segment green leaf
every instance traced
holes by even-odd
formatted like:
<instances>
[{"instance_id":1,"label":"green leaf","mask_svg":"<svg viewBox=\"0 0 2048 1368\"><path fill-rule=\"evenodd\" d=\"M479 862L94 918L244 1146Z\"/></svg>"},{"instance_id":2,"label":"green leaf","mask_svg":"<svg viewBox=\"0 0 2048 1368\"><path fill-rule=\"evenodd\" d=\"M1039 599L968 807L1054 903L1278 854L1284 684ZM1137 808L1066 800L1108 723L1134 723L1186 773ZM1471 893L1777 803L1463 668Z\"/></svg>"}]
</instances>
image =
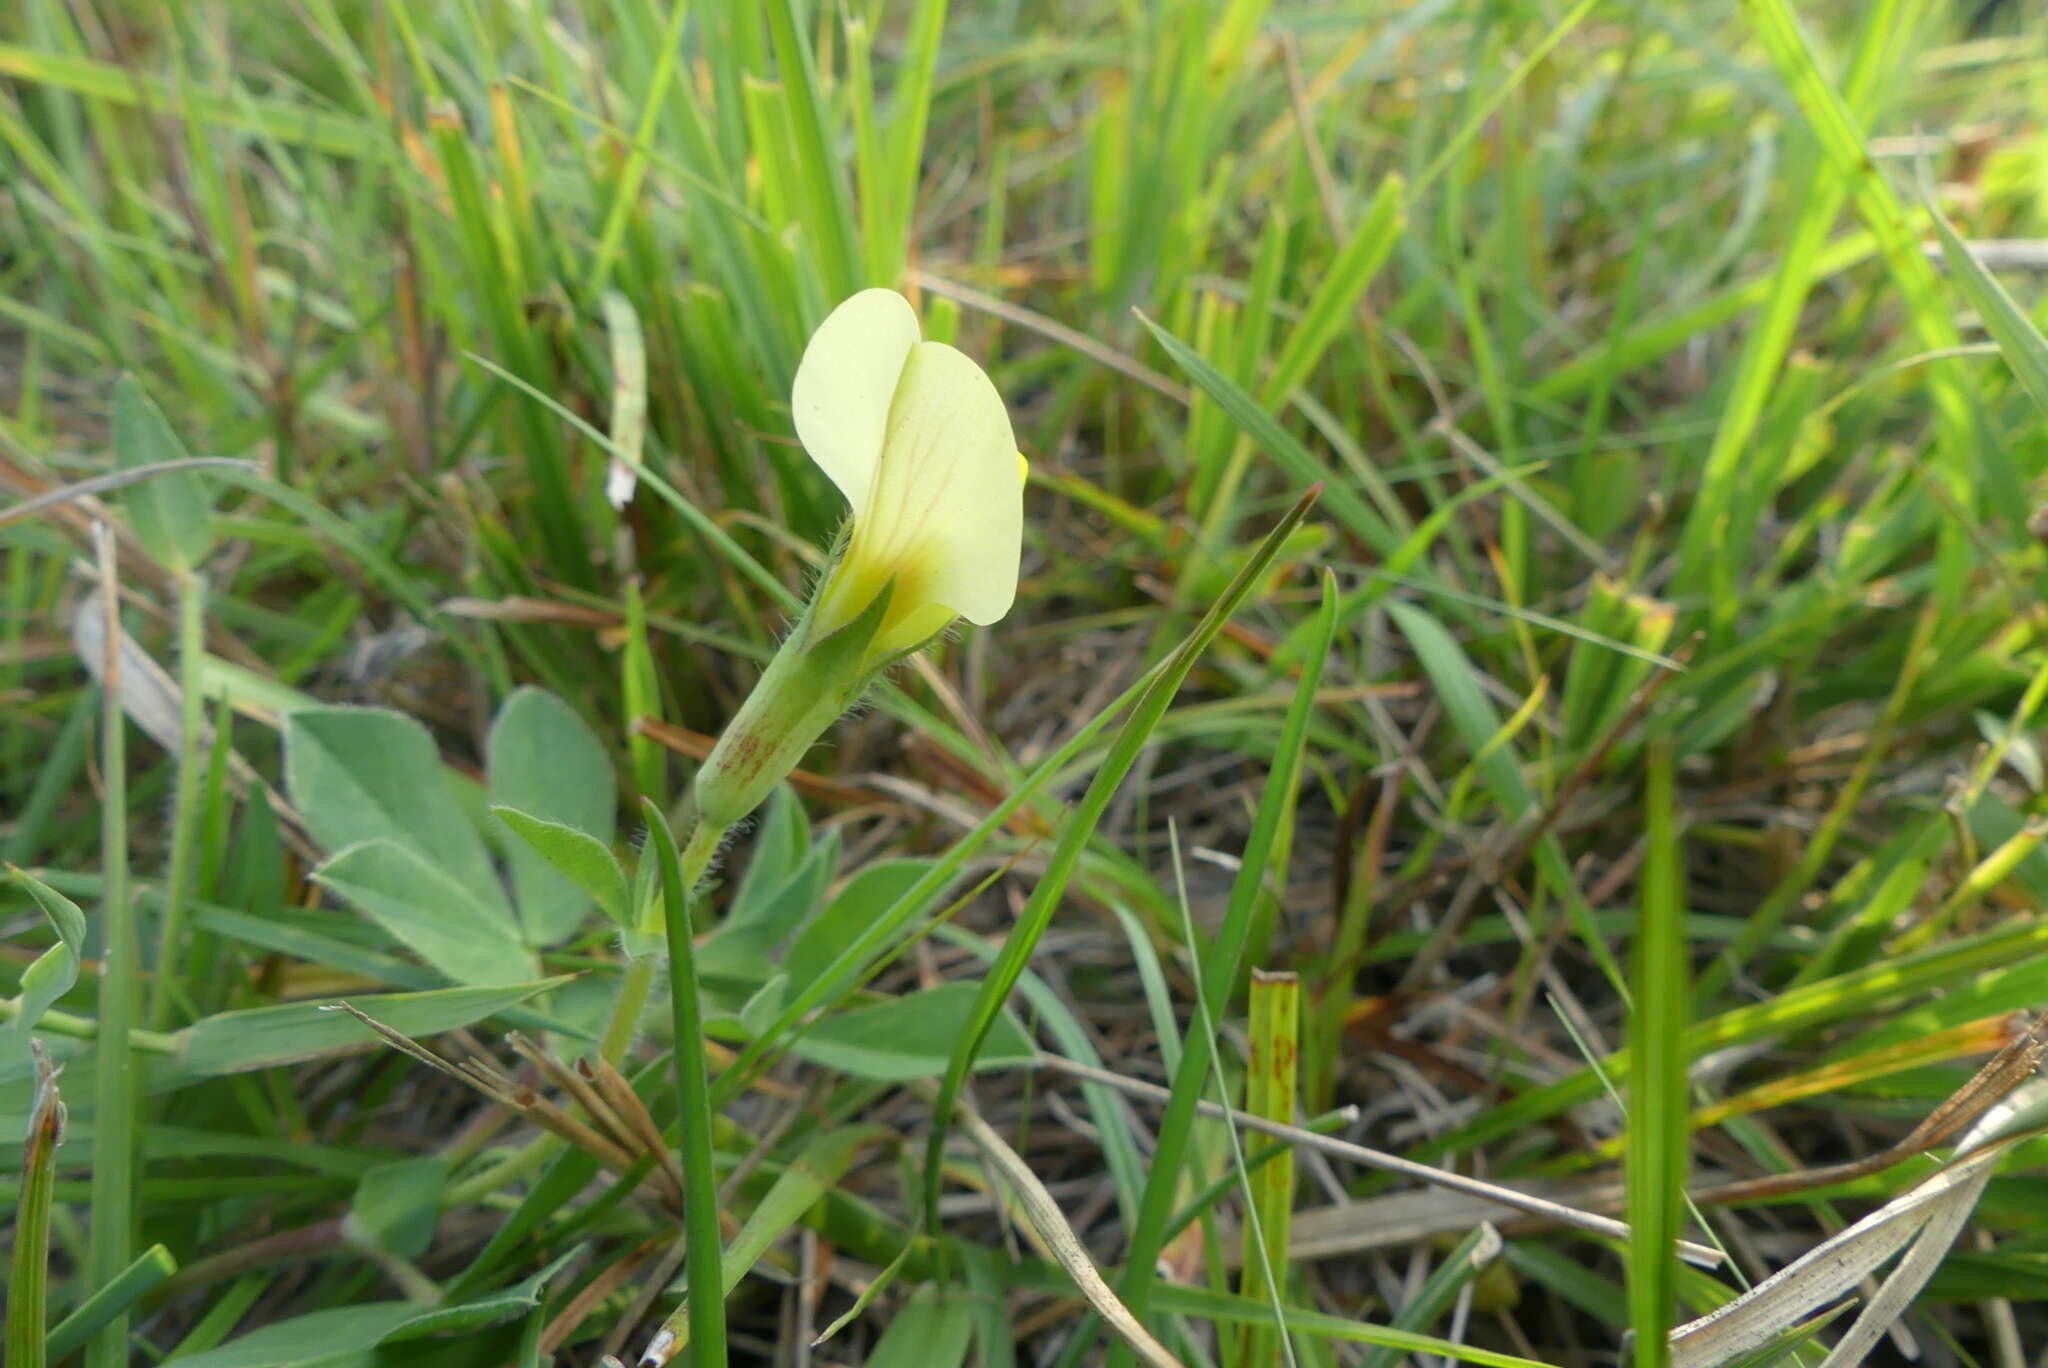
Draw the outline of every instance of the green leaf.
<instances>
[{"instance_id":1,"label":"green leaf","mask_svg":"<svg viewBox=\"0 0 2048 1368\"><path fill-rule=\"evenodd\" d=\"M128 487L123 498L137 537L151 556L173 571L188 572L203 560L212 546L211 508L201 477L189 469L158 474ZM189 453L160 410L131 377L124 375L115 385L113 435L115 462L125 470L189 459Z\"/></svg>"},{"instance_id":2,"label":"green leaf","mask_svg":"<svg viewBox=\"0 0 2048 1368\"><path fill-rule=\"evenodd\" d=\"M943 1176L942 1156L955 1102L1007 1000L1050 921L1106 810L1198 659L1261 580L1287 537L1307 516L1319 491L1310 489L1277 521L1223 592L1146 684L1074 812L1066 819L1050 862L982 985L973 1010L952 1047L933 1112L934 1123L926 1142L924 1211L927 1220L936 1224Z\"/></svg>"},{"instance_id":3,"label":"green leaf","mask_svg":"<svg viewBox=\"0 0 2048 1368\"><path fill-rule=\"evenodd\" d=\"M945 984L880 1003L859 1007L826 1018L792 1044L792 1052L813 1062L858 1077L890 1083L932 1077L943 1072L958 1043L976 1023L975 1004L979 985L962 982ZM1036 1054L1030 1038L1007 1009L998 1012L976 1057L976 1067L1026 1062Z\"/></svg>"},{"instance_id":4,"label":"green leaf","mask_svg":"<svg viewBox=\"0 0 2048 1368\"><path fill-rule=\"evenodd\" d=\"M859 1149L895 1138L895 1132L880 1126L839 1126L814 1136L761 1198L720 1258L721 1290L728 1297L776 1241L798 1223L844 1177ZM676 1335L680 1346L688 1344L687 1304L678 1306L661 1328ZM687 1289L686 1277L669 1290L678 1292Z\"/></svg>"},{"instance_id":5,"label":"green leaf","mask_svg":"<svg viewBox=\"0 0 2048 1368\"><path fill-rule=\"evenodd\" d=\"M1995 277L1981 263L1930 200L1928 208L1951 272L1978 312L1983 323L2017 377L2044 414L2048 414L2048 341Z\"/></svg>"},{"instance_id":6,"label":"green leaf","mask_svg":"<svg viewBox=\"0 0 2048 1368\"><path fill-rule=\"evenodd\" d=\"M406 1259L416 1259L430 1247L451 1168L448 1158L427 1156L382 1164L365 1174L358 1184L344 1228L352 1237Z\"/></svg>"},{"instance_id":7,"label":"green leaf","mask_svg":"<svg viewBox=\"0 0 2048 1368\"><path fill-rule=\"evenodd\" d=\"M535 973L531 954L521 946L507 912L483 902L421 854L390 839L374 839L348 847L328 860L311 877L347 900L450 979L467 986L524 983Z\"/></svg>"},{"instance_id":8,"label":"green leaf","mask_svg":"<svg viewBox=\"0 0 2048 1368\"><path fill-rule=\"evenodd\" d=\"M384 1335L420 1315L417 1303L393 1301L336 1307L268 1325L210 1351L172 1359L164 1368L354 1368L375 1363L375 1345Z\"/></svg>"},{"instance_id":9,"label":"green leaf","mask_svg":"<svg viewBox=\"0 0 2048 1368\"><path fill-rule=\"evenodd\" d=\"M868 1368L955 1368L966 1360L973 1324L971 1310L965 1299L957 1295L944 1295L931 1285L921 1287L896 1315L867 1358Z\"/></svg>"},{"instance_id":10,"label":"green leaf","mask_svg":"<svg viewBox=\"0 0 2048 1368\"><path fill-rule=\"evenodd\" d=\"M1630 1049L1638 1064L1629 1079L1625 1168L1630 1235L1627 1259L1630 1317L1639 1368L1659 1368L1670 1359L1668 1340L1677 1305L1675 1240L1683 1233L1689 1149L1688 1090L1684 1036L1689 1024L1689 947L1685 933L1684 852L1676 816L1674 763L1667 721L1659 720L1648 751L1646 856L1641 884L1640 930L1634 947L1635 996L1630 1019Z\"/></svg>"},{"instance_id":11,"label":"green leaf","mask_svg":"<svg viewBox=\"0 0 2048 1368\"><path fill-rule=\"evenodd\" d=\"M46 1343L50 1221L56 1169L56 1151L64 1139L64 1110L48 1056L35 1052L36 1074L22 1161L20 1189L12 1224L11 1278L5 1298L4 1347L7 1361L19 1368L43 1368L48 1359Z\"/></svg>"},{"instance_id":12,"label":"green leaf","mask_svg":"<svg viewBox=\"0 0 2048 1368\"><path fill-rule=\"evenodd\" d=\"M602 743L572 708L554 695L528 686L513 693L499 711L486 742L490 802L587 834L606 847L616 830L616 781ZM529 945L553 945L576 933L596 893L532 845L528 843L508 847L519 916ZM606 912L618 921L623 914L606 906Z\"/></svg>"},{"instance_id":13,"label":"green leaf","mask_svg":"<svg viewBox=\"0 0 2048 1368\"><path fill-rule=\"evenodd\" d=\"M178 1264L163 1244L151 1246L50 1330L45 1350L51 1360L61 1362L87 1343L94 1333L132 1308L148 1293L176 1273Z\"/></svg>"},{"instance_id":14,"label":"green leaf","mask_svg":"<svg viewBox=\"0 0 2048 1368\"><path fill-rule=\"evenodd\" d=\"M704 980L760 984L776 972L771 952L818 907L837 867L840 838L835 830L809 848L792 874L785 867L783 881L744 911L731 913L700 945L699 970ZM749 872L760 863L758 850Z\"/></svg>"},{"instance_id":15,"label":"green leaf","mask_svg":"<svg viewBox=\"0 0 2048 1368\"><path fill-rule=\"evenodd\" d=\"M545 1288L573 1261L584 1253L585 1246L576 1244L537 1272L513 1286L450 1306L443 1306L422 1312L393 1327L381 1336L380 1344L392 1344L426 1337L474 1330L506 1320L539 1305Z\"/></svg>"},{"instance_id":16,"label":"green leaf","mask_svg":"<svg viewBox=\"0 0 2048 1368\"><path fill-rule=\"evenodd\" d=\"M503 805L494 805L489 811L568 883L596 902L600 909L621 928L631 925L630 891L624 870L608 845L588 832ZM527 893L521 891L520 900L522 915L528 911ZM533 921L528 917L529 936L533 930Z\"/></svg>"},{"instance_id":17,"label":"green leaf","mask_svg":"<svg viewBox=\"0 0 2048 1368\"><path fill-rule=\"evenodd\" d=\"M786 783L777 788L769 800L754 835L748 863L729 904L723 924L728 926L756 921L764 915L780 891L801 872L812 841L802 804Z\"/></svg>"},{"instance_id":18,"label":"green leaf","mask_svg":"<svg viewBox=\"0 0 2048 1368\"><path fill-rule=\"evenodd\" d=\"M1305 483L1322 482L1329 509L1353 534L1383 556L1394 552L1404 538L1355 491L1355 482L1339 474L1290 434L1252 397L1187 344L1140 313L1139 318L1172 359L1217 403L1239 428L1270 455L1295 479Z\"/></svg>"},{"instance_id":19,"label":"green leaf","mask_svg":"<svg viewBox=\"0 0 2048 1368\"><path fill-rule=\"evenodd\" d=\"M219 1013L178 1032L178 1059L189 1072L202 1075L227 1074L372 1048L379 1038L355 1019L324 1002L305 1002ZM348 1000L380 1023L416 1039L471 1025L571 981L568 975L516 985L440 989L414 993L362 995Z\"/></svg>"},{"instance_id":20,"label":"green leaf","mask_svg":"<svg viewBox=\"0 0 2048 1368\"><path fill-rule=\"evenodd\" d=\"M16 881L28 890L58 934L60 940L36 958L22 974L18 1007L10 1029L24 1039L50 1006L76 983L86 929L85 916L74 902L22 869L9 867Z\"/></svg>"},{"instance_id":21,"label":"green leaf","mask_svg":"<svg viewBox=\"0 0 2048 1368\"><path fill-rule=\"evenodd\" d=\"M882 860L863 869L848 881L822 914L805 927L792 944L783 964L791 983L809 983L827 971L842 951L854 942L859 934L897 904L935 865L928 859Z\"/></svg>"},{"instance_id":22,"label":"green leaf","mask_svg":"<svg viewBox=\"0 0 2048 1368\"><path fill-rule=\"evenodd\" d=\"M1404 183L1398 175L1385 178L1358 226L1321 276L1298 322L1289 333L1260 395L1268 407L1279 405L1306 378L1340 332L1351 329L1351 313L1390 254L1404 226Z\"/></svg>"},{"instance_id":23,"label":"green leaf","mask_svg":"<svg viewBox=\"0 0 2048 1368\"><path fill-rule=\"evenodd\" d=\"M293 714L286 723L285 761L287 792L317 842L330 853L382 837L406 847L459 884L509 928L514 920L481 837L454 797L451 778L424 726L388 709L344 708L309 709Z\"/></svg>"}]
</instances>

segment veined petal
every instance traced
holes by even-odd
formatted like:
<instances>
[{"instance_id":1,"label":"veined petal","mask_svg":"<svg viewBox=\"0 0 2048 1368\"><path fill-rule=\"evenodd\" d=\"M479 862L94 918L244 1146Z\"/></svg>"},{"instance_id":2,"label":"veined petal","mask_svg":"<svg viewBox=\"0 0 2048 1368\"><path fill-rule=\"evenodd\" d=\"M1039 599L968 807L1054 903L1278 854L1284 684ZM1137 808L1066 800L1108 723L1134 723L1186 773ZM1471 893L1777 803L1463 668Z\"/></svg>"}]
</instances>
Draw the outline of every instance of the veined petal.
<instances>
[{"instance_id":1,"label":"veined petal","mask_svg":"<svg viewBox=\"0 0 2048 1368\"><path fill-rule=\"evenodd\" d=\"M804 448L858 511L867 501L876 480L893 399L906 360L922 335L910 303L891 289L873 288L852 295L836 307L808 341L792 389L791 405L795 428Z\"/></svg>"},{"instance_id":2,"label":"veined petal","mask_svg":"<svg viewBox=\"0 0 2048 1368\"><path fill-rule=\"evenodd\" d=\"M1001 397L980 367L957 348L921 341L906 358L889 415L878 474L868 501L855 505L852 535L837 579L871 583L895 580L889 626L908 626L926 605L938 605L977 624L991 624L1006 614L1015 599L1021 543L1023 485L1014 433Z\"/></svg>"}]
</instances>

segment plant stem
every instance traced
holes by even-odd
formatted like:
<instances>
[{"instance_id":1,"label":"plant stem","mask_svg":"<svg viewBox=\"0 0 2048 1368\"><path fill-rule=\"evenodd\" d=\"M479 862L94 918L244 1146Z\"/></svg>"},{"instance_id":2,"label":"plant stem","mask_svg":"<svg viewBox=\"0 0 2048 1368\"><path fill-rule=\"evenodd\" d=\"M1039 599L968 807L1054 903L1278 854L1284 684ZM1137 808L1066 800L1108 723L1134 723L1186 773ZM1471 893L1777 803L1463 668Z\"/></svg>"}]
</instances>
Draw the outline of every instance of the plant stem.
<instances>
[{"instance_id":1,"label":"plant stem","mask_svg":"<svg viewBox=\"0 0 2048 1368\"><path fill-rule=\"evenodd\" d=\"M651 953L628 958L617 1000L599 1047L603 1058L615 1066L622 1064L638 1037L640 1025L660 967L659 957ZM562 1149L564 1142L551 1135L541 1135L510 1155L449 1191L445 1204L450 1208L466 1205L536 1170ZM724 833L699 824L680 860L681 886L693 891L706 873Z\"/></svg>"},{"instance_id":2,"label":"plant stem","mask_svg":"<svg viewBox=\"0 0 2048 1368\"><path fill-rule=\"evenodd\" d=\"M616 1067L622 1062L638 1034L638 1028L650 996L658 967L656 955L646 954L628 959L618 999L600 1045L600 1051L604 1059Z\"/></svg>"},{"instance_id":3,"label":"plant stem","mask_svg":"<svg viewBox=\"0 0 2048 1368\"><path fill-rule=\"evenodd\" d=\"M181 721L172 830L170 866L160 924L155 978L151 990L147 1024L159 1031L169 1025L173 988L177 982L185 909L190 900L197 849L197 828L202 767L199 757L203 719L203 701L200 688L200 666L204 648L205 583L196 572L186 571L178 576L178 659L181 696Z\"/></svg>"},{"instance_id":4,"label":"plant stem","mask_svg":"<svg viewBox=\"0 0 2048 1368\"><path fill-rule=\"evenodd\" d=\"M47 1009L37 1021L35 1029L40 1032L77 1039L92 1040L99 1038L103 1027L91 1018ZM178 1034L143 1030L138 1028L128 1032L129 1048L159 1055L174 1055L179 1047ZM0 1021L12 1021L19 1016L22 1004L19 999L0 999Z\"/></svg>"},{"instance_id":5,"label":"plant stem","mask_svg":"<svg viewBox=\"0 0 2048 1368\"><path fill-rule=\"evenodd\" d=\"M689 1311L689 1357L694 1368L723 1368L727 1362L722 1261L709 1083L705 1066L703 1023L695 969L692 912L696 886L708 867L724 832L702 823L693 830L681 860L660 809L643 798L662 872L674 1041L673 1057L680 1102L679 1122L684 1179Z\"/></svg>"},{"instance_id":6,"label":"plant stem","mask_svg":"<svg viewBox=\"0 0 2048 1368\"><path fill-rule=\"evenodd\" d=\"M106 799L101 815L103 880L99 1016L95 1047L96 1146L90 1193L88 1288L96 1291L120 1275L131 1261L136 1130L134 1123L136 1084L130 1045L139 1010L137 934L129 888L126 819L125 725L120 674L120 621L115 542L105 524L94 525L101 575L108 655L104 667L101 757ZM129 1317L124 1313L109 1320L87 1345L87 1368L126 1368Z\"/></svg>"}]
</instances>

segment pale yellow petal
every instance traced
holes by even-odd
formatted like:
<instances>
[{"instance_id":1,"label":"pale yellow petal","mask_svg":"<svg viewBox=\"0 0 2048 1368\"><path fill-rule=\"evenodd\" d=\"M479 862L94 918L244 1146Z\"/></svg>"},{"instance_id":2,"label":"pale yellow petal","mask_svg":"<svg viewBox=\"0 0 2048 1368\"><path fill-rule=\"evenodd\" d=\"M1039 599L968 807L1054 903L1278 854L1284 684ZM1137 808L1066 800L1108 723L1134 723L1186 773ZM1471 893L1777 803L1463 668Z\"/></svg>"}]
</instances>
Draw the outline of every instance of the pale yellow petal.
<instances>
[{"instance_id":1,"label":"pale yellow petal","mask_svg":"<svg viewBox=\"0 0 2048 1368\"><path fill-rule=\"evenodd\" d=\"M796 432L806 450L846 497L857 515L873 488L892 403L905 361L922 336L916 316L907 301L894 291L877 288L858 292L841 303L821 324L808 343L794 381L791 404Z\"/></svg>"},{"instance_id":2,"label":"pale yellow petal","mask_svg":"<svg viewBox=\"0 0 2048 1368\"><path fill-rule=\"evenodd\" d=\"M1022 532L1022 494L1016 441L1004 403L986 374L966 355L946 344L923 342L914 346L904 364L889 416L878 477L867 503L857 506L847 561L895 577L897 588L891 616L934 602L977 624L995 623L1011 608L1016 592Z\"/></svg>"}]
</instances>

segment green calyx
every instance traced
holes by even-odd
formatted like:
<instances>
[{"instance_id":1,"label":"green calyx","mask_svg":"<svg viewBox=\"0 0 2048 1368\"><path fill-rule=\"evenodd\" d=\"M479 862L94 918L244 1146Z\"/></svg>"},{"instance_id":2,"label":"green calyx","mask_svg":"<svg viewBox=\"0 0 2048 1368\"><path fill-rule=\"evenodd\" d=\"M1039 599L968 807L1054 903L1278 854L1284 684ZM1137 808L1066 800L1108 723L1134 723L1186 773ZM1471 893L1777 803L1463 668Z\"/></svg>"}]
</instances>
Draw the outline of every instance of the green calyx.
<instances>
[{"instance_id":1,"label":"green calyx","mask_svg":"<svg viewBox=\"0 0 2048 1368\"><path fill-rule=\"evenodd\" d=\"M693 787L700 820L722 830L746 818L795 767L828 727L854 705L876 677L906 651L878 661L870 659L869 648L885 616L894 585L885 587L859 616L838 630L818 636L812 632L813 604L786 639L696 775Z\"/></svg>"}]
</instances>

